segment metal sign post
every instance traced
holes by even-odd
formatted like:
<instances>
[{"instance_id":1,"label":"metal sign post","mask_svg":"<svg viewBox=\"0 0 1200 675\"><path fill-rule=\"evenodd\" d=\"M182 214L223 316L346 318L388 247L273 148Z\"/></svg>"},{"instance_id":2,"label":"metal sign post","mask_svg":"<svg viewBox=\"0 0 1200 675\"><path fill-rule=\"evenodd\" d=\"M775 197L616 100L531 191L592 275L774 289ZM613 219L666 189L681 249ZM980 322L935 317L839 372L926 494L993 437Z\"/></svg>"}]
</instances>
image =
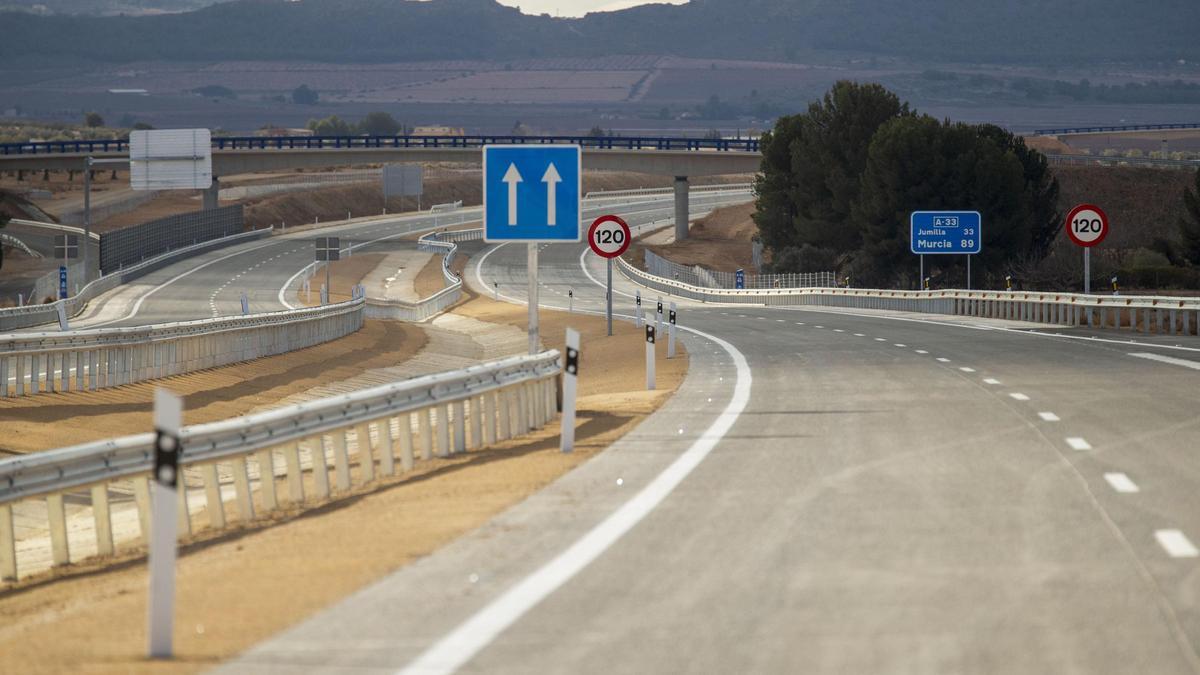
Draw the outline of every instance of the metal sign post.
<instances>
[{"instance_id":1,"label":"metal sign post","mask_svg":"<svg viewBox=\"0 0 1200 675\"><path fill-rule=\"evenodd\" d=\"M315 260L318 262L325 262L325 272L326 280L322 294L322 304L328 304L331 291L331 280L330 263L340 259L340 239L337 237L328 237L315 239Z\"/></svg>"},{"instance_id":2,"label":"metal sign post","mask_svg":"<svg viewBox=\"0 0 1200 675\"><path fill-rule=\"evenodd\" d=\"M607 260L606 308L607 328L607 335L612 336L612 298L613 294L612 273L613 259L623 254L629 247L631 240L630 228L624 220L614 215L604 215L594 221L588 231L588 242L592 251Z\"/></svg>"},{"instance_id":3,"label":"metal sign post","mask_svg":"<svg viewBox=\"0 0 1200 675\"><path fill-rule=\"evenodd\" d=\"M538 308L539 304L538 291L538 244L530 241L527 245L528 309L528 326L529 354L536 354L539 350L539 319Z\"/></svg>"},{"instance_id":4,"label":"metal sign post","mask_svg":"<svg viewBox=\"0 0 1200 675\"><path fill-rule=\"evenodd\" d=\"M173 613L175 589L175 565L177 548L178 486L180 444L180 431L182 420L182 399L163 388L158 388L155 392L154 421L156 436L154 463L150 545L148 558L149 573L148 652L150 658L171 658L173 654Z\"/></svg>"},{"instance_id":5,"label":"metal sign post","mask_svg":"<svg viewBox=\"0 0 1200 675\"><path fill-rule=\"evenodd\" d=\"M560 450L565 453L573 450L575 430L578 365L579 361L580 335L576 330L567 327L566 332L562 408L560 439Z\"/></svg>"}]
</instances>

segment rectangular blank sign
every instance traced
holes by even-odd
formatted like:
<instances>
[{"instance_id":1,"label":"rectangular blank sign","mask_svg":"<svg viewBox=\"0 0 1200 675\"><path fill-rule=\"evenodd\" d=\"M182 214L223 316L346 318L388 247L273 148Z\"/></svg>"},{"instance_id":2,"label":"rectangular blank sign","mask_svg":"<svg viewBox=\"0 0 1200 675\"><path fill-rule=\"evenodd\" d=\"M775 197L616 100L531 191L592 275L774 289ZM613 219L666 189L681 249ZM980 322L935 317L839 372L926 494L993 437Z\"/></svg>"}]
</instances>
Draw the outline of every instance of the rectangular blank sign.
<instances>
[{"instance_id":1,"label":"rectangular blank sign","mask_svg":"<svg viewBox=\"0 0 1200 675\"><path fill-rule=\"evenodd\" d=\"M130 165L131 189L138 190L193 189L208 189L212 183L211 132L207 129L181 129L177 130L134 130L130 136Z\"/></svg>"},{"instance_id":2,"label":"rectangular blank sign","mask_svg":"<svg viewBox=\"0 0 1200 675\"><path fill-rule=\"evenodd\" d=\"M383 192L389 196L419 196L423 194L423 169L421 165L401 164L391 164L383 166Z\"/></svg>"}]
</instances>

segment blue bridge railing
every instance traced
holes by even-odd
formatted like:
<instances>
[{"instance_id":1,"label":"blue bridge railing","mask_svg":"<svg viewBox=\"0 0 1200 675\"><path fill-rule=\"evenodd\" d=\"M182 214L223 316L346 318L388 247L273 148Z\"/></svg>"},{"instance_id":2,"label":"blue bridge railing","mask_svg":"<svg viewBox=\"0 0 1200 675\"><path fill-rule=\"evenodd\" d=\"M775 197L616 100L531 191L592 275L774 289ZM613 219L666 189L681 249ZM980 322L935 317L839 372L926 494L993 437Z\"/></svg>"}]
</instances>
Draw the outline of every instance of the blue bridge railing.
<instances>
[{"instance_id":1,"label":"blue bridge railing","mask_svg":"<svg viewBox=\"0 0 1200 675\"><path fill-rule=\"evenodd\" d=\"M476 148L491 144L576 144L589 149L659 150L757 152L761 149L759 139L726 139L667 137L523 136L294 136L272 137L213 137L211 146L216 150L259 150L369 148ZM82 140L5 144L0 144L0 155L84 153L128 153L128 141L120 139Z\"/></svg>"},{"instance_id":2,"label":"blue bridge railing","mask_svg":"<svg viewBox=\"0 0 1200 675\"><path fill-rule=\"evenodd\" d=\"M1134 125L1108 126L1083 127L1052 129L1038 129L1033 132L1037 135L1057 135L1078 134L1133 131L1147 131L1181 129L1200 129L1200 123L1176 123L1172 124L1156 124Z\"/></svg>"}]
</instances>

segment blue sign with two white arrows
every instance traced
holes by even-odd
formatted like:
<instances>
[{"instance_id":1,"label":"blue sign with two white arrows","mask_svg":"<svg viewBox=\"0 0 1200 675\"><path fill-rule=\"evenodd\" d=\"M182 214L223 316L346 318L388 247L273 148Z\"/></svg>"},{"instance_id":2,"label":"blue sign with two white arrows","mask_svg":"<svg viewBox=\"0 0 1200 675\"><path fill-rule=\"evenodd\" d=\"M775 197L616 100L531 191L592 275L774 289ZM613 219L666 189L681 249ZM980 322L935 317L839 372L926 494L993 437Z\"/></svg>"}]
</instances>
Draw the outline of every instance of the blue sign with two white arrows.
<instances>
[{"instance_id":1,"label":"blue sign with two white arrows","mask_svg":"<svg viewBox=\"0 0 1200 675\"><path fill-rule=\"evenodd\" d=\"M529 242L577 242L582 239L580 201L581 195L581 148L574 145L531 145L491 145L483 147L483 191L484 239L488 242L520 241Z\"/></svg>"}]
</instances>

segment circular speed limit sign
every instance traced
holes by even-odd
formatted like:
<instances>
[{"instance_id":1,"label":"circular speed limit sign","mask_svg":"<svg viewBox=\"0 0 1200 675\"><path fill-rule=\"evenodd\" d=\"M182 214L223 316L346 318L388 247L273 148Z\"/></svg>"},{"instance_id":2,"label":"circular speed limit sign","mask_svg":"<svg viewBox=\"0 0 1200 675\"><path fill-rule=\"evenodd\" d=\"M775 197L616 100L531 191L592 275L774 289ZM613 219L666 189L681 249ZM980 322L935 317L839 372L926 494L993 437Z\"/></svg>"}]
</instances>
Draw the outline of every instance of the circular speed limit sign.
<instances>
[{"instance_id":1,"label":"circular speed limit sign","mask_svg":"<svg viewBox=\"0 0 1200 675\"><path fill-rule=\"evenodd\" d=\"M613 215L605 215L595 219L588 232L588 241L591 248L597 255L607 258L617 258L626 251L630 244L631 234L628 226L620 217Z\"/></svg>"},{"instance_id":2,"label":"circular speed limit sign","mask_svg":"<svg viewBox=\"0 0 1200 675\"><path fill-rule=\"evenodd\" d=\"M1067 215L1065 225L1067 234L1075 244L1084 247L1092 247L1102 242L1108 234L1109 225L1107 217L1103 210L1096 206L1089 204L1082 204L1072 209Z\"/></svg>"}]
</instances>

